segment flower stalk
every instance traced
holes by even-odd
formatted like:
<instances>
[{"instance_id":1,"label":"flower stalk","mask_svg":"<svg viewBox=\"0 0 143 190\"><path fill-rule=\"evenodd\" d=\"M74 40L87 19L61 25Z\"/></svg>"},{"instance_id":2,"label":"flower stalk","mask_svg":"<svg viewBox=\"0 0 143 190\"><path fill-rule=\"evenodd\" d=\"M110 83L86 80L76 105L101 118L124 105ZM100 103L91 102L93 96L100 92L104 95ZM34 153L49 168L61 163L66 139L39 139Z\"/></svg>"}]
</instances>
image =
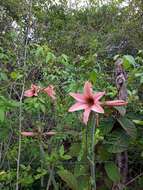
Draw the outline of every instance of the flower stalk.
<instances>
[{"instance_id":1,"label":"flower stalk","mask_svg":"<svg viewBox=\"0 0 143 190\"><path fill-rule=\"evenodd\" d=\"M91 130L91 139L92 137L91 144L91 163L90 161L91 167L91 178L92 190L96 190L96 169L95 158L95 154L94 150L95 146L95 132L97 125L97 114L94 114L93 117L93 124Z\"/></svg>"}]
</instances>

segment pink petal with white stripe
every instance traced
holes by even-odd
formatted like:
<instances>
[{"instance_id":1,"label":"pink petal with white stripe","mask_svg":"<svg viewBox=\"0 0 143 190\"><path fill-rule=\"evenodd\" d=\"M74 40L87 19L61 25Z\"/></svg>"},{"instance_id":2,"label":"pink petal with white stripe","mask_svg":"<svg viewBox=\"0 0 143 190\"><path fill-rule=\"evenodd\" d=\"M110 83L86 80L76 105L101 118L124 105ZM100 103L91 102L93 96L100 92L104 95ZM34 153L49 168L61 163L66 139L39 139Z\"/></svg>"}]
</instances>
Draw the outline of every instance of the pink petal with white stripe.
<instances>
[{"instance_id":1,"label":"pink petal with white stripe","mask_svg":"<svg viewBox=\"0 0 143 190\"><path fill-rule=\"evenodd\" d=\"M83 94L77 93L70 93L70 97L71 96L76 100L79 102L84 103L85 103L85 96Z\"/></svg>"},{"instance_id":2,"label":"pink petal with white stripe","mask_svg":"<svg viewBox=\"0 0 143 190\"><path fill-rule=\"evenodd\" d=\"M99 99L105 95L105 92L98 92L94 94L94 98L95 102L99 100Z\"/></svg>"},{"instance_id":3,"label":"pink petal with white stripe","mask_svg":"<svg viewBox=\"0 0 143 190\"><path fill-rule=\"evenodd\" d=\"M98 104L94 105L91 107L92 112L93 111L99 113L104 113L104 109Z\"/></svg>"},{"instance_id":4,"label":"pink petal with white stripe","mask_svg":"<svg viewBox=\"0 0 143 190\"><path fill-rule=\"evenodd\" d=\"M54 87L51 85L47 86L49 87L43 89L43 92L48 93L46 94L54 100L56 99L55 94L56 94L54 90Z\"/></svg>"},{"instance_id":5,"label":"pink petal with white stripe","mask_svg":"<svg viewBox=\"0 0 143 190\"><path fill-rule=\"evenodd\" d=\"M80 110L85 109L89 106L87 104L83 104L83 103L78 102L76 103L72 106L70 107L68 111L71 112L77 111Z\"/></svg>"},{"instance_id":6,"label":"pink petal with white stripe","mask_svg":"<svg viewBox=\"0 0 143 190\"><path fill-rule=\"evenodd\" d=\"M89 121L89 117L91 110L91 108L86 108L83 114L83 121L87 126L88 119Z\"/></svg>"},{"instance_id":7,"label":"pink petal with white stripe","mask_svg":"<svg viewBox=\"0 0 143 190\"><path fill-rule=\"evenodd\" d=\"M89 97L93 95L92 92L92 85L88 80L86 83L85 81L84 90L84 95L87 97Z\"/></svg>"},{"instance_id":8,"label":"pink petal with white stripe","mask_svg":"<svg viewBox=\"0 0 143 190\"><path fill-rule=\"evenodd\" d=\"M35 96L34 95L34 93L32 89L28 90L27 89L24 93L24 96L29 97Z\"/></svg>"}]
</instances>

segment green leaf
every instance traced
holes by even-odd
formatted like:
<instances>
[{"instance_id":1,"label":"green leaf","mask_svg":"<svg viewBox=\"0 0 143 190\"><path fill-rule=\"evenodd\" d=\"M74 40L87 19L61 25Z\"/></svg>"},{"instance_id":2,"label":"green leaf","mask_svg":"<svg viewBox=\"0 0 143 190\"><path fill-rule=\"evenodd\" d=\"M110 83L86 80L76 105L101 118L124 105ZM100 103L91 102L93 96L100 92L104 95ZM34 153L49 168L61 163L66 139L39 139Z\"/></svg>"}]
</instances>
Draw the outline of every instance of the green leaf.
<instances>
[{"instance_id":1,"label":"green leaf","mask_svg":"<svg viewBox=\"0 0 143 190\"><path fill-rule=\"evenodd\" d=\"M127 133L127 134L133 138L136 138L137 134L137 130L133 122L130 120L124 117L120 117L122 118L118 118L117 120L123 128Z\"/></svg>"},{"instance_id":2,"label":"green leaf","mask_svg":"<svg viewBox=\"0 0 143 190\"><path fill-rule=\"evenodd\" d=\"M60 148L59 152L61 157L64 155L64 148L63 144Z\"/></svg>"},{"instance_id":3,"label":"green leaf","mask_svg":"<svg viewBox=\"0 0 143 190\"><path fill-rule=\"evenodd\" d=\"M129 136L127 136L123 130L124 129L119 129L121 130L117 130L106 136L106 137L103 143L104 143L106 148L109 151L107 152L114 153L119 153L124 151L127 150L129 143Z\"/></svg>"},{"instance_id":4,"label":"green leaf","mask_svg":"<svg viewBox=\"0 0 143 190\"><path fill-rule=\"evenodd\" d=\"M135 60L133 56L129 55L124 55L123 58L123 65L125 69L129 69L133 67L135 67Z\"/></svg>"},{"instance_id":5,"label":"green leaf","mask_svg":"<svg viewBox=\"0 0 143 190\"><path fill-rule=\"evenodd\" d=\"M35 57L44 56L44 52L43 47L39 46L36 51L35 55L37 56Z\"/></svg>"},{"instance_id":6,"label":"green leaf","mask_svg":"<svg viewBox=\"0 0 143 190\"><path fill-rule=\"evenodd\" d=\"M140 81L141 85L143 82L143 76L141 76Z\"/></svg>"},{"instance_id":7,"label":"green leaf","mask_svg":"<svg viewBox=\"0 0 143 190\"><path fill-rule=\"evenodd\" d=\"M93 81L93 84L95 84L97 77L97 72L96 71L92 71L90 74L89 78L92 83Z\"/></svg>"},{"instance_id":8,"label":"green leaf","mask_svg":"<svg viewBox=\"0 0 143 190\"><path fill-rule=\"evenodd\" d=\"M79 142L79 144L75 143L77 144L72 144L71 148L70 146L69 154L73 157L78 156L81 149L81 146Z\"/></svg>"},{"instance_id":9,"label":"green leaf","mask_svg":"<svg viewBox=\"0 0 143 190\"><path fill-rule=\"evenodd\" d=\"M62 169L64 170L59 170L58 173L59 177L60 176L63 181L65 181L69 188L71 188L73 190L78 190L78 184L77 180L73 174L67 170L66 170Z\"/></svg>"},{"instance_id":10,"label":"green leaf","mask_svg":"<svg viewBox=\"0 0 143 190\"><path fill-rule=\"evenodd\" d=\"M115 109L119 112L121 116L124 116L126 112L126 108L122 106L118 107L120 106L114 106Z\"/></svg>"},{"instance_id":11,"label":"green leaf","mask_svg":"<svg viewBox=\"0 0 143 190\"><path fill-rule=\"evenodd\" d=\"M121 56L118 54L114 56L113 59L115 61Z\"/></svg>"},{"instance_id":12,"label":"green leaf","mask_svg":"<svg viewBox=\"0 0 143 190\"><path fill-rule=\"evenodd\" d=\"M110 119L104 119L104 121L101 121L100 126L100 131L101 131L103 135L107 135L112 129L114 125L115 121L114 122L113 118L108 118Z\"/></svg>"},{"instance_id":13,"label":"green leaf","mask_svg":"<svg viewBox=\"0 0 143 190\"><path fill-rule=\"evenodd\" d=\"M67 160L71 159L71 156L69 155L64 155L65 151L64 152L64 148L63 144L60 148L59 153L60 153L60 157L65 160Z\"/></svg>"},{"instance_id":14,"label":"green leaf","mask_svg":"<svg viewBox=\"0 0 143 190\"><path fill-rule=\"evenodd\" d=\"M109 178L114 182L119 182L120 180L120 174L117 167L115 163L112 162L110 163L105 164L105 170Z\"/></svg>"},{"instance_id":15,"label":"green leaf","mask_svg":"<svg viewBox=\"0 0 143 190\"><path fill-rule=\"evenodd\" d=\"M5 117L5 110L1 108L0 111L0 121L3 122Z\"/></svg>"},{"instance_id":16,"label":"green leaf","mask_svg":"<svg viewBox=\"0 0 143 190\"><path fill-rule=\"evenodd\" d=\"M0 80L2 80L7 81L8 79L7 75L6 74L6 73L1 72L0 75Z\"/></svg>"},{"instance_id":17,"label":"green leaf","mask_svg":"<svg viewBox=\"0 0 143 190\"><path fill-rule=\"evenodd\" d=\"M71 159L71 156L69 155L64 155L61 157L65 160L67 160Z\"/></svg>"},{"instance_id":18,"label":"green leaf","mask_svg":"<svg viewBox=\"0 0 143 190\"><path fill-rule=\"evenodd\" d=\"M60 58L61 63L66 65L67 63L68 65L68 59L69 59L67 55L63 54L62 54Z\"/></svg>"},{"instance_id":19,"label":"green leaf","mask_svg":"<svg viewBox=\"0 0 143 190\"><path fill-rule=\"evenodd\" d=\"M48 52L46 58L46 63L49 63L49 61L54 61L56 58L54 54L50 52Z\"/></svg>"},{"instance_id":20,"label":"green leaf","mask_svg":"<svg viewBox=\"0 0 143 190\"><path fill-rule=\"evenodd\" d=\"M139 125L143 125L143 121L141 120L133 120L134 123Z\"/></svg>"},{"instance_id":21,"label":"green leaf","mask_svg":"<svg viewBox=\"0 0 143 190\"><path fill-rule=\"evenodd\" d=\"M11 77L11 78L15 80L19 79L23 77L23 75L18 72L14 71L13 72L12 71L10 75Z\"/></svg>"}]
</instances>

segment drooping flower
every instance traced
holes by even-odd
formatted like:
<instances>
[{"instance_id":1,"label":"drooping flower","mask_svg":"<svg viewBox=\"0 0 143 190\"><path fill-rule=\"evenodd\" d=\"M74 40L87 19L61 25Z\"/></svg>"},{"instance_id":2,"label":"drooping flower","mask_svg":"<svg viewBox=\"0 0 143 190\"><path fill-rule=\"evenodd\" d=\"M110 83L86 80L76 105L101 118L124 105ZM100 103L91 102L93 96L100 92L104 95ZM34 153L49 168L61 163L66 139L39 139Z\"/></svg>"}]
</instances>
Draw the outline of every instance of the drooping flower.
<instances>
[{"instance_id":1,"label":"drooping flower","mask_svg":"<svg viewBox=\"0 0 143 190\"><path fill-rule=\"evenodd\" d=\"M110 107L115 106L124 106L128 104L128 103L122 100L114 100L112 101L107 101L103 102L103 105L106 106Z\"/></svg>"},{"instance_id":2,"label":"drooping flower","mask_svg":"<svg viewBox=\"0 0 143 190\"><path fill-rule=\"evenodd\" d=\"M40 87L33 84L32 84L30 89L25 91L24 94L24 96L29 97L38 96L38 92L40 91Z\"/></svg>"},{"instance_id":3,"label":"drooping flower","mask_svg":"<svg viewBox=\"0 0 143 190\"><path fill-rule=\"evenodd\" d=\"M55 94L56 94L54 90L54 87L51 85L47 86L49 87L43 89L43 93L44 92L50 97L54 100L56 99Z\"/></svg>"},{"instance_id":4,"label":"drooping flower","mask_svg":"<svg viewBox=\"0 0 143 190\"><path fill-rule=\"evenodd\" d=\"M28 136L26 137L31 136L35 136L35 133L33 132L27 132L25 131L20 133L24 136Z\"/></svg>"},{"instance_id":5,"label":"drooping flower","mask_svg":"<svg viewBox=\"0 0 143 190\"><path fill-rule=\"evenodd\" d=\"M91 112L92 111L99 113L104 113L104 110L102 106L111 106L109 107L116 106L120 106L127 105L127 102L126 102L122 100L106 101L102 103L103 102L99 101L105 94L105 92L99 92L93 93L92 85L91 83L87 81L84 86L84 90L83 94L79 93L70 93L71 96L77 101L74 105L70 107L68 111L71 112L77 111L79 110L83 110L84 108L83 118L83 122L87 125L88 120Z\"/></svg>"},{"instance_id":6,"label":"drooping flower","mask_svg":"<svg viewBox=\"0 0 143 190\"><path fill-rule=\"evenodd\" d=\"M21 132L21 135L28 137L30 137L37 136L39 134L35 132L31 132L23 131L25 132ZM45 136L48 135L46 136L51 136L56 134L56 132L52 131L48 131L50 132L45 132L41 134Z\"/></svg>"},{"instance_id":7,"label":"drooping flower","mask_svg":"<svg viewBox=\"0 0 143 190\"><path fill-rule=\"evenodd\" d=\"M83 117L83 121L86 125L87 124L89 117L89 116L92 110L93 111L99 113L104 113L104 109L101 107L100 98L105 95L105 92L101 92L93 93L92 86L92 84L91 83L87 81L84 86L84 90L83 94L77 93L70 93L71 96L77 101L74 105L69 108L69 112L72 112L84 109Z\"/></svg>"}]
</instances>

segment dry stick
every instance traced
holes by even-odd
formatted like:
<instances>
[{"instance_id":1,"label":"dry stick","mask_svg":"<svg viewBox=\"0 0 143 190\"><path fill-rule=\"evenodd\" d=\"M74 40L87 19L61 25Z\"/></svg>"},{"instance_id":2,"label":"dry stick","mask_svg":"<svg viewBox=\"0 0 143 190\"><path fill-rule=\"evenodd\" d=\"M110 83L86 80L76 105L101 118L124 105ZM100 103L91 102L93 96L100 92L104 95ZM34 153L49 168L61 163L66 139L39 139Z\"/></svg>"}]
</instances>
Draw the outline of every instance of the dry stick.
<instances>
[{"instance_id":1,"label":"dry stick","mask_svg":"<svg viewBox=\"0 0 143 190\"><path fill-rule=\"evenodd\" d=\"M141 173L126 183L125 186L127 186L133 182L140 177L143 176L143 173Z\"/></svg>"},{"instance_id":2,"label":"dry stick","mask_svg":"<svg viewBox=\"0 0 143 190\"><path fill-rule=\"evenodd\" d=\"M17 166L17 175L16 190L20 189L19 188L19 180L18 182L19 178L20 162L21 150L21 136L22 122L22 101L24 90L25 82L25 80L23 84L22 91L20 101L19 117L19 142L18 151Z\"/></svg>"},{"instance_id":3,"label":"dry stick","mask_svg":"<svg viewBox=\"0 0 143 190\"><path fill-rule=\"evenodd\" d=\"M42 160L44 157L44 150L42 145L42 141L41 136L39 140L40 154ZM44 185L44 179L45 178L41 177L41 187L45 186ZM40 126L38 126L38 132L41 133L42 132ZM39 112L38 117L39 123L41 119L40 115L40 112ZM41 163L41 167L43 170L43 163Z\"/></svg>"},{"instance_id":4,"label":"dry stick","mask_svg":"<svg viewBox=\"0 0 143 190\"><path fill-rule=\"evenodd\" d=\"M42 145L41 138L39 143L40 149L40 153L42 158L43 158L45 153ZM44 185L44 179L45 178L41 177L41 187L45 186ZM43 163L41 163L41 166L43 170Z\"/></svg>"},{"instance_id":5,"label":"dry stick","mask_svg":"<svg viewBox=\"0 0 143 190\"><path fill-rule=\"evenodd\" d=\"M24 93L25 85L25 76L24 76L22 88L20 99L19 104L20 102L19 111L19 136L18 143L19 141L18 150L17 165L16 180L17 178L16 186L16 190L19 190L19 175L20 165L21 149L21 138L22 122L22 101ZM26 65L27 53L28 38L30 23L31 14L32 6L32 0L30 1L29 18L29 22L27 27L26 38L25 42L24 51L23 63L24 69Z\"/></svg>"}]
</instances>

